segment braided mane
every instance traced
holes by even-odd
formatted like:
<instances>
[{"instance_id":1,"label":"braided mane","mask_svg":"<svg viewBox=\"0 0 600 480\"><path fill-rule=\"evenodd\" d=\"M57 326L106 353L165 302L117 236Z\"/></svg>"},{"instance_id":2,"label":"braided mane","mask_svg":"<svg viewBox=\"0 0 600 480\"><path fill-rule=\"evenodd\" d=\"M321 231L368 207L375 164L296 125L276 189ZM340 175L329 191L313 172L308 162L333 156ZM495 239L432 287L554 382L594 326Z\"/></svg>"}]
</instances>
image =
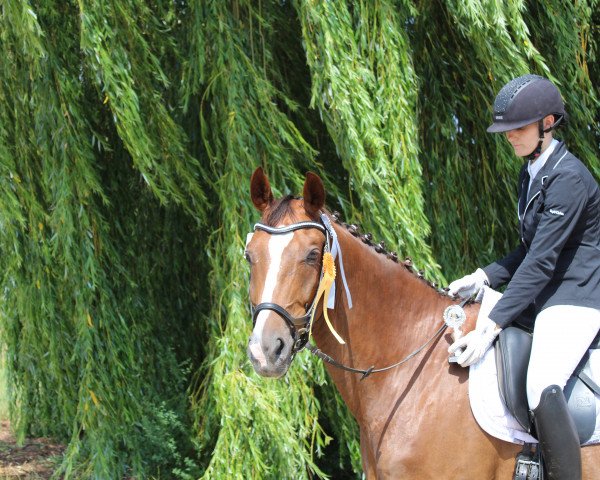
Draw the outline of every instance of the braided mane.
<instances>
[{"instance_id":1,"label":"braided mane","mask_svg":"<svg viewBox=\"0 0 600 480\"><path fill-rule=\"evenodd\" d=\"M411 257L406 257L401 263L396 252L389 252L387 249L384 241L377 243L373 242L373 235L370 233L361 234L359 225L355 224L348 224L340 220L340 213L336 211L330 214L335 223L345 228L352 236L356 237L369 246L373 248L376 252L386 256L389 259L396 263L400 263L410 272L425 282L431 287L436 290L439 294L446 295L446 290L439 288L435 282L431 282L424 278L424 270L415 270Z\"/></svg>"}]
</instances>

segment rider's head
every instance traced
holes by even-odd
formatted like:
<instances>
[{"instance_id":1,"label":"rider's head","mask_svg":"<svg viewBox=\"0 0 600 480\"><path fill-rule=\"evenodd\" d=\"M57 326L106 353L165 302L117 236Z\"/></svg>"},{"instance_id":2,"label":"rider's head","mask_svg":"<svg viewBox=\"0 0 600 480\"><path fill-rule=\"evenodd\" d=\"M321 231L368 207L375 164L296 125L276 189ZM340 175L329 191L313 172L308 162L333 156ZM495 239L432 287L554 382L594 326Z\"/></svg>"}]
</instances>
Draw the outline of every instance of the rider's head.
<instances>
[{"instance_id":1,"label":"rider's head","mask_svg":"<svg viewBox=\"0 0 600 480\"><path fill-rule=\"evenodd\" d=\"M566 115L564 104L558 90L552 82L545 78L537 75L528 74L514 79L507 83L499 92L494 103L493 122L486 131L494 133L505 132L510 141L511 133L524 132L528 129L535 132L537 140L529 150L529 145L516 144L511 141L517 155L534 159L540 154L546 135L565 121Z\"/></svg>"}]
</instances>

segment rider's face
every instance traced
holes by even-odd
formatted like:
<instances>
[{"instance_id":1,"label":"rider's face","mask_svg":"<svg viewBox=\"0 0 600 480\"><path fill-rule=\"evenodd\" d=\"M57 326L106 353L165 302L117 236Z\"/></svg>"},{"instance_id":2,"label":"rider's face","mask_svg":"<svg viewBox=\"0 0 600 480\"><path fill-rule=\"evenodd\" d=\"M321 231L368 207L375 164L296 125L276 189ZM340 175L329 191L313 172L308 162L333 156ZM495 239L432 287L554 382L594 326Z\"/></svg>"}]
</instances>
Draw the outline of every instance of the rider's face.
<instances>
[{"instance_id":1,"label":"rider's face","mask_svg":"<svg viewBox=\"0 0 600 480\"><path fill-rule=\"evenodd\" d=\"M532 153L537 146L539 139L538 122L534 122L523 127L505 132L505 136L512 146L517 156L524 157ZM554 122L554 115L549 115L543 119L543 128L545 129L549 128ZM543 152L552 139L552 133L547 131L544 135L544 141L542 147Z\"/></svg>"},{"instance_id":2,"label":"rider's face","mask_svg":"<svg viewBox=\"0 0 600 480\"><path fill-rule=\"evenodd\" d=\"M524 157L532 153L532 152L536 147L539 141L538 123L535 122L526 126L505 132L506 137L512 146L517 156Z\"/></svg>"}]
</instances>

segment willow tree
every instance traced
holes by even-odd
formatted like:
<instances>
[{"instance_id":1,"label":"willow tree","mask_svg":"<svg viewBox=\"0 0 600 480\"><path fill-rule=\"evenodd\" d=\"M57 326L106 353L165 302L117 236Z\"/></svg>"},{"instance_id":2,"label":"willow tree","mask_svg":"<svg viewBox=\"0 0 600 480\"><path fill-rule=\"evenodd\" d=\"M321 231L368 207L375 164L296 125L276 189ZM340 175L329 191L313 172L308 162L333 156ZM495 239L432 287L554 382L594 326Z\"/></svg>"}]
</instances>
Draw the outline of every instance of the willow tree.
<instances>
[{"instance_id":1,"label":"willow tree","mask_svg":"<svg viewBox=\"0 0 600 480\"><path fill-rule=\"evenodd\" d=\"M245 237L257 217L246 192L249 176L257 165L266 169L278 194L299 193L306 170L318 171L327 185L329 208L340 210L346 221L360 223L439 283L476 267L513 247L515 176L520 164L501 137L485 134L494 93L511 78L530 71L550 77L559 85L571 116L564 135L572 150L599 176L598 1L522 1L396 0L259 2L110 0L1 0L0 5L0 329L9 381L12 425L18 435L52 435L69 443L58 474L68 478L249 478L305 478L360 471L356 427L318 362L300 353L284 381L259 380L246 361L245 346L250 329L247 299L247 268L241 260Z\"/></svg>"}]
</instances>

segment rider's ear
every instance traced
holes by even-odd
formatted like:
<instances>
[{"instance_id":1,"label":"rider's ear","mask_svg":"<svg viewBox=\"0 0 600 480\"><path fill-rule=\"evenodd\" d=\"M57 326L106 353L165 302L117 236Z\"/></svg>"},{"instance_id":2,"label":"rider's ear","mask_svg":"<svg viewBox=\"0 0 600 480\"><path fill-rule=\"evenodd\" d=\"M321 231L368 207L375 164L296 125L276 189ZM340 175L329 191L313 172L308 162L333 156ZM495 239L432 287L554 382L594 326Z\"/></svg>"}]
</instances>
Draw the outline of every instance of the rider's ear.
<instances>
[{"instance_id":1,"label":"rider's ear","mask_svg":"<svg viewBox=\"0 0 600 480\"><path fill-rule=\"evenodd\" d=\"M311 172L307 172L303 191L304 207L307 213L311 216L319 213L325 202L325 190L322 182L318 175Z\"/></svg>"},{"instance_id":2,"label":"rider's ear","mask_svg":"<svg viewBox=\"0 0 600 480\"><path fill-rule=\"evenodd\" d=\"M251 190L251 198L254 205L260 212L264 211L273 201L273 196L268 179L261 167L258 167L253 173L251 179L250 192Z\"/></svg>"}]
</instances>

